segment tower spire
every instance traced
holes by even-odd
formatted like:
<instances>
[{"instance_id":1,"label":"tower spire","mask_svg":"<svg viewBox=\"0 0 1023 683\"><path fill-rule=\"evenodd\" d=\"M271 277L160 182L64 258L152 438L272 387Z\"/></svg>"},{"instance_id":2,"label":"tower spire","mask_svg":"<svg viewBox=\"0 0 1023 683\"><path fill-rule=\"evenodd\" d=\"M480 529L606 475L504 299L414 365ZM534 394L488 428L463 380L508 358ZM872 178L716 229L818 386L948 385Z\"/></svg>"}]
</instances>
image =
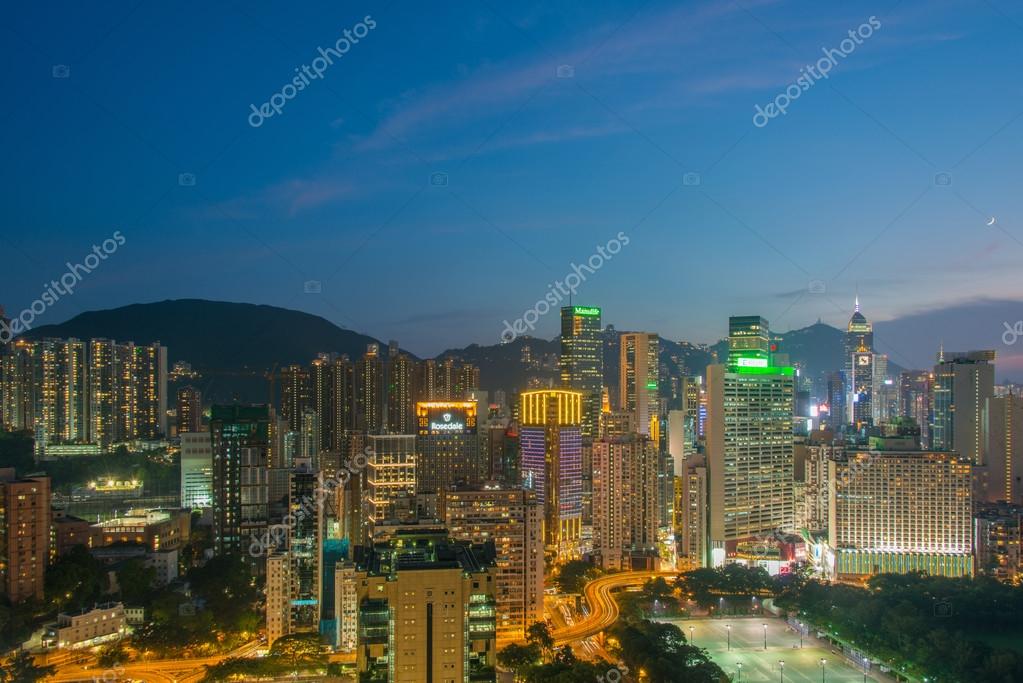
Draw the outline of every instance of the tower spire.
<instances>
[{"instance_id":1,"label":"tower spire","mask_svg":"<svg viewBox=\"0 0 1023 683\"><path fill-rule=\"evenodd\" d=\"M854 310L854 312L860 312L860 305L858 297L858 293L855 297Z\"/></svg>"}]
</instances>

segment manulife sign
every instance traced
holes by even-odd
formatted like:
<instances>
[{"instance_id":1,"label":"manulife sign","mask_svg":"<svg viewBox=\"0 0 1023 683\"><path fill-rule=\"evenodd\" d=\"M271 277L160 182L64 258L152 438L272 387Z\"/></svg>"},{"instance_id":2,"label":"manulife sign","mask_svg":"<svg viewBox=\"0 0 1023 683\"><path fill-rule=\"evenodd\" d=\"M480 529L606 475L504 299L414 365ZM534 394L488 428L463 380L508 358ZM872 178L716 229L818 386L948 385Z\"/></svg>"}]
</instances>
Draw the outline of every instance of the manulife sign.
<instances>
[{"instance_id":1,"label":"manulife sign","mask_svg":"<svg viewBox=\"0 0 1023 683\"><path fill-rule=\"evenodd\" d=\"M575 315L588 316L600 316L601 312L601 309L596 307L588 307L576 306L572 308Z\"/></svg>"}]
</instances>

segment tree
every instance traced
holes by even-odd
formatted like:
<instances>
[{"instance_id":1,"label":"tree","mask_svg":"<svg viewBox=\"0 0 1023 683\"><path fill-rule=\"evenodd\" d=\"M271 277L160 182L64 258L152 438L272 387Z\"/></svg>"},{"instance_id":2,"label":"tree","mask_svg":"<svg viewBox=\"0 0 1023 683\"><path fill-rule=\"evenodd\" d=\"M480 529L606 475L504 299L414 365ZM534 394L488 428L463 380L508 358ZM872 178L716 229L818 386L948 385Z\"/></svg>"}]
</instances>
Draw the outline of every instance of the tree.
<instances>
[{"instance_id":1,"label":"tree","mask_svg":"<svg viewBox=\"0 0 1023 683\"><path fill-rule=\"evenodd\" d=\"M150 590L157 574L153 567L147 567L144 561L140 558L131 558L123 563L121 567L117 572L117 580L123 602L130 604L137 604L145 601L150 594Z\"/></svg>"},{"instance_id":2,"label":"tree","mask_svg":"<svg viewBox=\"0 0 1023 683\"><path fill-rule=\"evenodd\" d=\"M286 635L274 641L269 652L269 656L278 658L287 665L287 669L296 672L300 670L317 669L325 667L328 661L327 656L323 651L323 646L318 633L299 633Z\"/></svg>"},{"instance_id":3,"label":"tree","mask_svg":"<svg viewBox=\"0 0 1023 683\"><path fill-rule=\"evenodd\" d=\"M689 683L707 683L727 679L722 670L710 660L705 650L688 644L684 635L678 627L672 624L644 621L617 625L611 630L618 642L617 650L631 672L643 670L651 683L671 683L675 681L685 681Z\"/></svg>"},{"instance_id":4,"label":"tree","mask_svg":"<svg viewBox=\"0 0 1023 683\"><path fill-rule=\"evenodd\" d=\"M549 626L544 622L536 622L527 628L526 635L527 643L534 645L538 648L543 658L546 659L550 657L554 650L555 642Z\"/></svg>"},{"instance_id":5,"label":"tree","mask_svg":"<svg viewBox=\"0 0 1023 683\"><path fill-rule=\"evenodd\" d=\"M20 650L5 661L3 666L0 670L0 682L5 683L33 683L56 673L56 667L52 665L46 666L37 666L33 656L25 650Z\"/></svg>"},{"instance_id":6,"label":"tree","mask_svg":"<svg viewBox=\"0 0 1023 683\"><path fill-rule=\"evenodd\" d=\"M108 579L106 570L102 564L91 555L85 546L77 545L45 571L45 595L52 609L58 610L77 609L93 604L108 587Z\"/></svg>"},{"instance_id":7,"label":"tree","mask_svg":"<svg viewBox=\"0 0 1023 683\"><path fill-rule=\"evenodd\" d=\"M601 572L598 568L588 562L581 560L573 560L561 565L553 580L554 584L564 593L581 593L586 583L600 576Z\"/></svg>"},{"instance_id":8,"label":"tree","mask_svg":"<svg viewBox=\"0 0 1023 683\"><path fill-rule=\"evenodd\" d=\"M542 655L539 647L534 644L523 645L512 643L498 652L497 661L503 667L512 671L517 679L523 679L528 670L542 661Z\"/></svg>"}]
</instances>

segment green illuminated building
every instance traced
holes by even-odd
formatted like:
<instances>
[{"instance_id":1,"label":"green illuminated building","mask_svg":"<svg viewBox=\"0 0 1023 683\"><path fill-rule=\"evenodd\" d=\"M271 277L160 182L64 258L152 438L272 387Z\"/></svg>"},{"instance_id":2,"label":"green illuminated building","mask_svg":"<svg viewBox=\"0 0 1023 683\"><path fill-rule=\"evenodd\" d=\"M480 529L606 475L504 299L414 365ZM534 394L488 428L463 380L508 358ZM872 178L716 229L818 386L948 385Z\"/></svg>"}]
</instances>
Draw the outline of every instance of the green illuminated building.
<instances>
[{"instance_id":1,"label":"green illuminated building","mask_svg":"<svg viewBox=\"0 0 1023 683\"><path fill-rule=\"evenodd\" d=\"M596 436L600 416L603 380L603 356L601 326L601 309L596 307L578 306L566 306L561 309L561 345L560 370L562 387L583 392L583 408L582 435L592 437Z\"/></svg>"},{"instance_id":2,"label":"green illuminated building","mask_svg":"<svg viewBox=\"0 0 1023 683\"><path fill-rule=\"evenodd\" d=\"M741 540L774 536L777 531L791 529L793 522L793 420L795 372L792 367L773 365L768 322L759 316L730 317L729 356L727 364L709 366L707 372L708 413L706 423L708 495L707 536L705 564L718 567L733 553Z\"/></svg>"}]
</instances>

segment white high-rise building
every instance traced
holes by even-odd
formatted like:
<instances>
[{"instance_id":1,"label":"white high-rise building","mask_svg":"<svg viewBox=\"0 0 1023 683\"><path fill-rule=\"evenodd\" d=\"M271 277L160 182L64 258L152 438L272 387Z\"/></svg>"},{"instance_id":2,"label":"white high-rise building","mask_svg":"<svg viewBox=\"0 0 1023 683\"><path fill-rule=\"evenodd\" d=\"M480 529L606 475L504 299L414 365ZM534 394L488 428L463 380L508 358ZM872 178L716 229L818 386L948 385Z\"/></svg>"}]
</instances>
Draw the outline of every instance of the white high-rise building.
<instances>
[{"instance_id":1,"label":"white high-rise building","mask_svg":"<svg viewBox=\"0 0 1023 683\"><path fill-rule=\"evenodd\" d=\"M195 509L211 507L213 500L212 482L213 478L213 455L211 434L207 432L185 432L180 435L180 485L181 507Z\"/></svg>"}]
</instances>

